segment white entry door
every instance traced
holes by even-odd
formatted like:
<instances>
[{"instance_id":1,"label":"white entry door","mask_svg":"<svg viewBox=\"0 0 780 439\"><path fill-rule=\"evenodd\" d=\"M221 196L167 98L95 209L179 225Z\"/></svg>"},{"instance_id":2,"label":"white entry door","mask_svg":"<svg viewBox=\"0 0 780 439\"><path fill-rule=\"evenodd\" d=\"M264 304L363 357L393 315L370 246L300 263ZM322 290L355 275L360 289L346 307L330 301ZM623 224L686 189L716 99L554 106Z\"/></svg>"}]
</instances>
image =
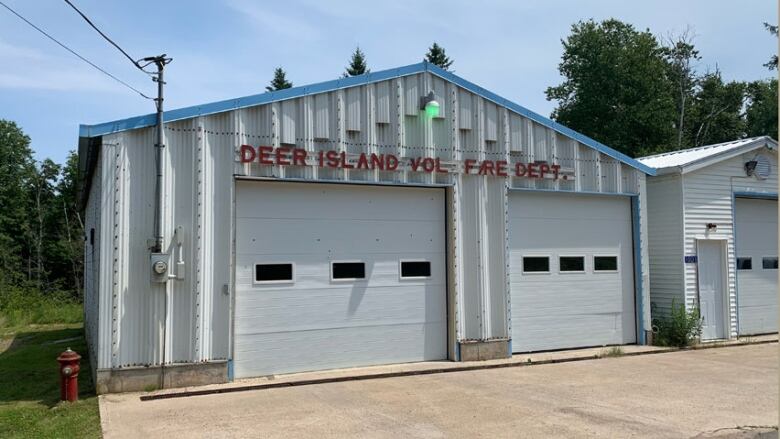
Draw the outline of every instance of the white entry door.
<instances>
[{"instance_id":1,"label":"white entry door","mask_svg":"<svg viewBox=\"0 0 780 439\"><path fill-rule=\"evenodd\" d=\"M701 338L707 340L726 338L725 321L725 285L724 281L725 267L724 259L725 241L717 240L697 240L698 274L699 305L703 322Z\"/></svg>"},{"instance_id":2,"label":"white entry door","mask_svg":"<svg viewBox=\"0 0 780 439\"><path fill-rule=\"evenodd\" d=\"M336 184L290 183L238 181L236 187L236 291L234 317L234 371L237 378L283 373L394 363L444 359L447 355L445 237L444 189Z\"/></svg>"}]
</instances>

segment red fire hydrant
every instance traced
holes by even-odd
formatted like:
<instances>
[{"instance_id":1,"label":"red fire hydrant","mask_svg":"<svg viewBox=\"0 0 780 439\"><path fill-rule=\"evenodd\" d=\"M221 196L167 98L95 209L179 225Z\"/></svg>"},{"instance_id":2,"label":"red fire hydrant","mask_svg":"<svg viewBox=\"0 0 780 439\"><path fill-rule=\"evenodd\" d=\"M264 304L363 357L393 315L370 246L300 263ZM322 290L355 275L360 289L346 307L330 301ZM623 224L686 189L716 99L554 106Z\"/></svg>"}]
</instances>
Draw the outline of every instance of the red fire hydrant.
<instances>
[{"instance_id":1,"label":"red fire hydrant","mask_svg":"<svg viewBox=\"0 0 780 439\"><path fill-rule=\"evenodd\" d=\"M61 400L66 401L73 402L78 400L78 375L80 367L79 363L81 356L67 347L67 350L60 354L57 359L60 364L61 392Z\"/></svg>"}]
</instances>

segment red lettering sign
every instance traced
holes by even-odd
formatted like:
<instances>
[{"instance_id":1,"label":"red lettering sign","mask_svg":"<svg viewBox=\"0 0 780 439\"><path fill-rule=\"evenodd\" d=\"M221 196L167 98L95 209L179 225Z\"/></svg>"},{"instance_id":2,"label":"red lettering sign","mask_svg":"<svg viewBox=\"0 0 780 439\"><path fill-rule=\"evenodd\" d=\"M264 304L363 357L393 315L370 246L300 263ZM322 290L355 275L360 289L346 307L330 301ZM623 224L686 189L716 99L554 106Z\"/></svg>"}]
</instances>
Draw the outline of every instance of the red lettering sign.
<instances>
[{"instance_id":1,"label":"red lettering sign","mask_svg":"<svg viewBox=\"0 0 780 439\"><path fill-rule=\"evenodd\" d=\"M539 179L550 178L554 180L562 179L567 180L572 177L561 173L561 166L557 164L549 164L545 162L535 162L529 163L517 162L511 164L505 160L478 160L469 158L463 160L461 169L464 174L471 175L507 177L511 165L514 170L512 176ZM397 171L401 165L399 158L393 154L361 153L357 156L357 162L351 162L346 151L316 151L316 161L309 165L323 168ZM255 147L243 144L239 146L238 154L240 163L249 163L256 162L261 165L284 166L307 166L308 153L305 149L285 146L275 147L263 145ZM409 159L406 169L416 172L435 173L449 173L449 170L443 167L440 158L422 156Z\"/></svg>"}]
</instances>

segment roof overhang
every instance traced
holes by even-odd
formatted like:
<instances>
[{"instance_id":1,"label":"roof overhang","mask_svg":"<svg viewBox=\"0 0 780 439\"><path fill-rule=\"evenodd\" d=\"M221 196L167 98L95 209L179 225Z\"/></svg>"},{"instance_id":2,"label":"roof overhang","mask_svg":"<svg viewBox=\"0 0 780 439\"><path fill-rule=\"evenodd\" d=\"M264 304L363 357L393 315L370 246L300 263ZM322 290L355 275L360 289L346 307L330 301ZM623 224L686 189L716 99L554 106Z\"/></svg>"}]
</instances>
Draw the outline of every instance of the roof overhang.
<instances>
[{"instance_id":1,"label":"roof overhang","mask_svg":"<svg viewBox=\"0 0 780 439\"><path fill-rule=\"evenodd\" d=\"M766 148L772 151L777 152L778 143L773 139L767 136L757 138L753 141L739 147L727 150L704 157L681 165L658 168L656 168L656 176L672 174L685 174L696 171L722 161L728 160L754 150L762 148Z\"/></svg>"}]
</instances>

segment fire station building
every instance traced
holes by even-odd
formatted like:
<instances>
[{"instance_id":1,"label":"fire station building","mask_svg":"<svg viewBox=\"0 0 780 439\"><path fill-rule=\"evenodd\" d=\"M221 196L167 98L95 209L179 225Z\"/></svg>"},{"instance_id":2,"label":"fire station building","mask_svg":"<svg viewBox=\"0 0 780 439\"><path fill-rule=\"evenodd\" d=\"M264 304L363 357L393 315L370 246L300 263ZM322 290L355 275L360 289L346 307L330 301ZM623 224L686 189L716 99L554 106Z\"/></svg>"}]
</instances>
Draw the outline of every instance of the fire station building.
<instances>
[{"instance_id":1,"label":"fire station building","mask_svg":"<svg viewBox=\"0 0 780 439\"><path fill-rule=\"evenodd\" d=\"M155 114L80 127L80 151L86 234L86 332L99 392L138 390L150 384L169 387L296 372L382 364L439 360L468 361L510 357L512 353L645 342L650 327L645 181L654 170L610 148L433 65L424 63L166 112L159 186L157 180ZM163 248L152 250L157 229Z\"/></svg>"}]
</instances>

